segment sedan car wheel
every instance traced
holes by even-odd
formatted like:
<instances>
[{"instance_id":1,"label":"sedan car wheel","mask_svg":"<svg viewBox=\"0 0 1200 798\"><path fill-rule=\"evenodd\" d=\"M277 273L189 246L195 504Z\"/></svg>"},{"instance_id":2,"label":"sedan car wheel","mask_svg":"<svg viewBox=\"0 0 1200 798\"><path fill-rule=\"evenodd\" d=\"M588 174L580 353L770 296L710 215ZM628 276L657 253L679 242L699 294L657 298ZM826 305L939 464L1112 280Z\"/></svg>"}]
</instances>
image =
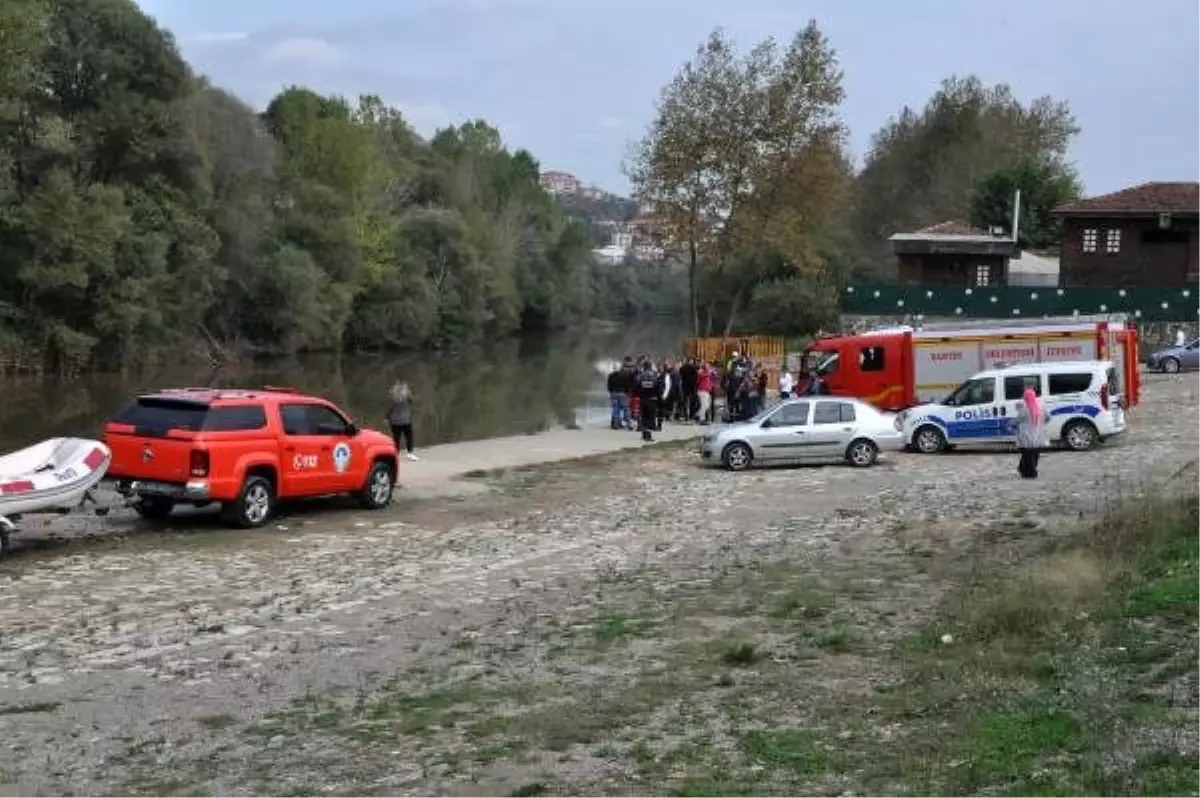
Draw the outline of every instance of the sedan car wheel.
<instances>
[{"instance_id":1,"label":"sedan car wheel","mask_svg":"<svg viewBox=\"0 0 1200 798\"><path fill-rule=\"evenodd\" d=\"M1179 373L1180 369L1180 363L1178 359L1171 357L1167 357L1161 363L1161 368L1163 372L1171 374Z\"/></svg>"},{"instance_id":2,"label":"sedan car wheel","mask_svg":"<svg viewBox=\"0 0 1200 798\"><path fill-rule=\"evenodd\" d=\"M745 443L732 443L725 448L722 455L722 459L726 468L732 471L742 471L749 467L752 461L752 454L750 449Z\"/></svg>"},{"instance_id":3,"label":"sedan car wheel","mask_svg":"<svg viewBox=\"0 0 1200 798\"><path fill-rule=\"evenodd\" d=\"M848 448L847 453L847 459L853 466L862 468L871 466L876 462L878 455L878 448L872 441L864 439L859 439L852 442Z\"/></svg>"}]
</instances>

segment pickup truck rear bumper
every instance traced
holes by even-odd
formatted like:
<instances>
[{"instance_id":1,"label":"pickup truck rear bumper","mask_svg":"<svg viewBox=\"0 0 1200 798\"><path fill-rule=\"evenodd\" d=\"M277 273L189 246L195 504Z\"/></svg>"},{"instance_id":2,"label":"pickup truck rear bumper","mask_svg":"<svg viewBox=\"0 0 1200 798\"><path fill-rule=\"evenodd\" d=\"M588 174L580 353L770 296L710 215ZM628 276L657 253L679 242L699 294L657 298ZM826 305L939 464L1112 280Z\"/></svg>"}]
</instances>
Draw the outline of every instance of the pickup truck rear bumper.
<instances>
[{"instance_id":1,"label":"pickup truck rear bumper","mask_svg":"<svg viewBox=\"0 0 1200 798\"><path fill-rule=\"evenodd\" d=\"M191 480L185 483L173 483L150 480L119 479L116 488L117 492L125 496L150 496L159 497L181 501L208 501L212 499L209 484L206 480Z\"/></svg>"}]
</instances>

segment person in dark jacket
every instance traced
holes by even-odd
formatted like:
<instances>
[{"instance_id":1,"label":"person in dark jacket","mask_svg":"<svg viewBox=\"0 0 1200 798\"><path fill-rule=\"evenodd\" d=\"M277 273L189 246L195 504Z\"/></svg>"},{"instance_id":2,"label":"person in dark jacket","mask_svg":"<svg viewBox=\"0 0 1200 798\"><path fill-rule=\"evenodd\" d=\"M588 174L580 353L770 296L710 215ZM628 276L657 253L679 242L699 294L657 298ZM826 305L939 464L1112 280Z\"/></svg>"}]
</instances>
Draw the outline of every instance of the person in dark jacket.
<instances>
[{"instance_id":1,"label":"person in dark jacket","mask_svg":"<svg viewBox=\"0 0 1200 798\"><path fill-rule=\"evenodd\" d=\"M683 405L683 419L689 422L695 420L698 412L698 405L697 386L699 374L699 369L694 358L688 358L679 370L681 394Z\"/></svg>"},{"instance_id":2,"label":"person in dark jacket","mask_svg":"<svg viewBox=\"0 0 1200 798\"><path fill-rule=\"evenodd\" d=\"M663 383L659 375L650 363L646 361L637 375L637 391L640 407L640 425L643 441L649 442L653 440L652 431L657 428L659 407L659 401L663 391Z\"/></svg>"},{"instance_id":3,"label":"person in dark jacket","mask_svg":"<svg viewBox=\"0 0 1200 798\"><path fill-rule=\"evenodd\" d=\"M625 425L628 412L628 379L626 373L620 366L610 372L607 378L607 389L610 399L611 410L610 427L614 430L620 429Z\"/></svg>"}]
</instances>

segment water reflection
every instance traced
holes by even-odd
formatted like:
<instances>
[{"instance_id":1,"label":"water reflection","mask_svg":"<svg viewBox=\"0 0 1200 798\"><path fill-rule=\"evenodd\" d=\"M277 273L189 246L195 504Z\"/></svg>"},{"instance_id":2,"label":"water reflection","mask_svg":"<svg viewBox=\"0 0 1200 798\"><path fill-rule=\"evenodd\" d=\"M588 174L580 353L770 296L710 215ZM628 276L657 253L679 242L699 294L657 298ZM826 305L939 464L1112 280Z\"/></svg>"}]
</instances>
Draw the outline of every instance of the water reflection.
<instances>
[{"instance_id":1,"label":"water reflection","mask_svg":"<svg viewBox=\"0 0 1200 798\"><path fill-rule=\"evenodd\" d=\"M505 340L486 347L461 352L395 355L313 356L250 369L213 374L193 369L170 369L138 376L96 375L68 382L23 379L6 381L4 414L0 424L0 451L9 451L55 435L98 436L105 420L137 393L167 387L209 384L224 387L290 386L329 397L348 410L362 424L383 429L388 387L396 378L409 381L416 396L414 423L418 447L438 443L535 432L557 425L607 424L608 414L603 375L597 372L596 361L641 353L664 355L678 350L684 333L673 323L647 326L596 328L583 333Z\"/></svg>"}]
</instances>

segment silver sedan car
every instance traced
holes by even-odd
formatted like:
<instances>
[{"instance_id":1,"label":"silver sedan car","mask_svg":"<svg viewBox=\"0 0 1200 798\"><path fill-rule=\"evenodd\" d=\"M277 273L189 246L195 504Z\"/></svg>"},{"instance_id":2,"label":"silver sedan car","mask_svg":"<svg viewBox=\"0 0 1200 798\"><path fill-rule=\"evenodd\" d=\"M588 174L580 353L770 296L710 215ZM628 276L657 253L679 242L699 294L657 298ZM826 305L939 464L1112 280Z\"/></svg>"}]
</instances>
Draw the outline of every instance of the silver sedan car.
<instances>
[{"instance_id":1,"label":"silver sedan car","mask_svg":"<svg viewBox=\"0 0 1200 798\"><path fill-rule=\"evenodd\" d=\"M856 467L869 467L875 463L881 451L903 451L903 438L894 415L882 412L862 401L846 397L813 397L791 400L767 409L748 421L723 426L703 436L700 450L705 462L719 462L729 470L740 471L754 465L793 463L847 462Z\"/></svg>"}]
</instances>

